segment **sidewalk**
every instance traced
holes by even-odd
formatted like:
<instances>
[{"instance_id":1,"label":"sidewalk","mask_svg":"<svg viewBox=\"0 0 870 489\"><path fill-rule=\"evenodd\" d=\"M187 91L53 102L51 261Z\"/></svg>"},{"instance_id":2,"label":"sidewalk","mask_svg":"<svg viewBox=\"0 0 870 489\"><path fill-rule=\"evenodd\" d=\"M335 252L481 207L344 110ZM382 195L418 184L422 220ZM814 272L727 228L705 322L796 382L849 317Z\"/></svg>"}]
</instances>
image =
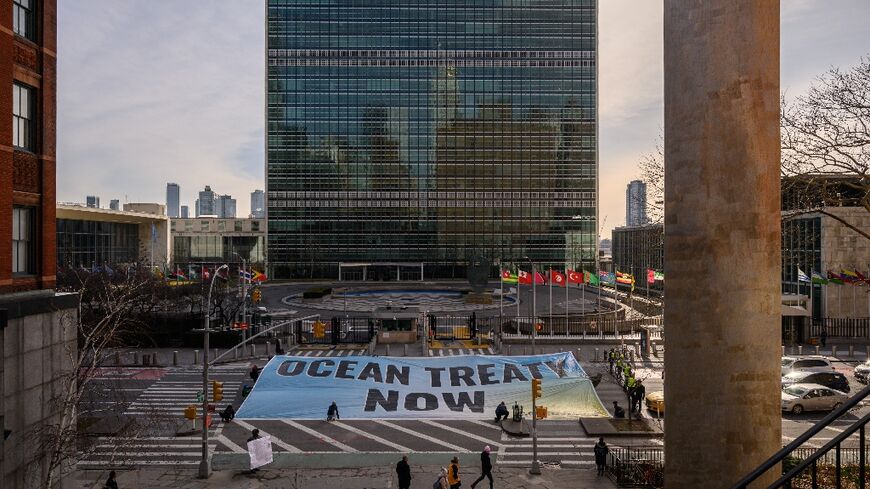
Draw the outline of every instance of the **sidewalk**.
<instances>
[{"instance_id":1,"label":"sidewalk","mask_svg":"<svg viewBox=\"0 0 870 489\"><path fill-rule=\"evenodd\" d=\"M323 470L270 470L267 466L255 474L236 471L214 472L208 480L197 479L196 469L149 469L130 471L119 471L117 475L118 486L123 489L136 488L161 488L184 489L217 488L225 489L262 488L303 489L307 488L330 489L394 489L398 487L394 467ZM528 475L528 469L512 468L503 468L496 465L493 471L496 487L508 489L611 489L617 486L605 477L597 477L594 469L565 469L544 467L540 476ZM435 466L416 466L412 464L411 469L413 477L411 488L430 488L437 477L439 468ZM102 471L78 471L76 475L76 487L84 489L101 489L108 476L108 470ZM470 487L472 482L479 476L478 467L462 467L461 475L464 488ZM489 486L487 480L477 486L485 489ZM396 454L397 462L401 454Z\"/></svg>"}]
</instances>

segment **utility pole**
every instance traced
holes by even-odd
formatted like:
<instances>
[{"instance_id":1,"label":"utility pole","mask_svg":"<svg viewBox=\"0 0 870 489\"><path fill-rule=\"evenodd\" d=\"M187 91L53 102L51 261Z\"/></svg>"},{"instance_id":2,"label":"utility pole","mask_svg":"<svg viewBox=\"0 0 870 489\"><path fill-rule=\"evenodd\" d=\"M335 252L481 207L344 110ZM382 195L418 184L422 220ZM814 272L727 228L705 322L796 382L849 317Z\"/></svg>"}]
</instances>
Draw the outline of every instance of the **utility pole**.
<instances>
[{"instance_id":1,"label":"utility pole","mask_svg":"<svg viewBox=\"0 0 870 489\"><path fill-rule=\"evenodd\" d=\"M541 473L540 464L538 460L536 422L537 416L536 403L536 399L541 396L541 380L532 378L532 435L533 447L532 464L529 473L533 475L540 475Z\"/></svg>"},{"instance_id":2,"label":"utility pole","mask_svg":"<svg viewBox=\"0 0 870 489\"><path fill-rule=\"evenodd\" d=\"M201 459L199 467L199 478L206 479L211 475L210 462L208 456L208 427L207 423L208 409L208 389L209 375L208 371L210 319L211 305L211 296L215 280L220 270L229 267L225 264L216 269L211 281L207 297L207 301L204 311L203 348L203 379L202 420L202 434Z\"/></svg>"}]
</instances>

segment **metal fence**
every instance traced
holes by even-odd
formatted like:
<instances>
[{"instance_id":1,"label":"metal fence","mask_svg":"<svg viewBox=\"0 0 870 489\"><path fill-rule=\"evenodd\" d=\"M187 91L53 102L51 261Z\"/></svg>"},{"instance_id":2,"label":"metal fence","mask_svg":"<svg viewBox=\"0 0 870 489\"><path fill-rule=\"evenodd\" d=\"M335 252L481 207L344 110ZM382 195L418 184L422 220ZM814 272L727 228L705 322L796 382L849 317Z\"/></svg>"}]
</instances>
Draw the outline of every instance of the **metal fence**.
<instances>
[{"instance_id":1,"label":"metal fence","mask_svg":"<svg viewBox=\"0 0 870 489\"><path fill-rule=\"evenodd\" d=\"M627 320L600 315L598 316L571 317L557 316L538 316L537 320L539 327L537 331L537 336L566 337L615 337L638 334L645 330L652 340L662 340L662 317L657 317ZM502 334L506 337L525 337L531 335L532 323L532 317L520 317L502 318Z\"/></svg>"},{"instance_id":2,"label":"metal fence","mask_svg":"<svg viewBox=\"0 0 870 489\"><path fill-rule=\"evenodd\" d=\"M620 487L645 487L660 488L664 486L664 449L657 447L611 447L607 461L607 475Z\"/></svg>"},{"instance_id":3,"label":"metal fence","mask_svg":"<svg viewBox=\"0 0 870 489\"><path fill-rule=\"evenodd\" d=\"M810 328L810 336L818 337L824 329L827 333L828 337L860 338L870 339L870 318L822 318L814 320Z\"/></svg>"},{"instance_id":4,"label":"metal fence","mask_svg":"<svg viewBox=\"0 0 870 489\"><path fill-rule=\"evenodd\" d=\"M313 319L300 321L294 325L297 344L333 344L356 343L360 344L369 342L375 334L375 321L370 318L359 317L345 318L334 317L330 319ZM324 324L322 332L316 325L318 320Z\"/></svg>"}]
</instances>

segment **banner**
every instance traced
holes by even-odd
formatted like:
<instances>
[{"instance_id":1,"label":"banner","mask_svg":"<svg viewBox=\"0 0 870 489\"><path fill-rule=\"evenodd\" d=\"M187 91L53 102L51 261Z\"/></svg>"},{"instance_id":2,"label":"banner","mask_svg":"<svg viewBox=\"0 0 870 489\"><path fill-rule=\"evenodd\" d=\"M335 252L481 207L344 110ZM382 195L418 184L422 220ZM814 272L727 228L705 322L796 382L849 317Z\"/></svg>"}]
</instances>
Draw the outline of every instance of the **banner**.
<instances>
[{"instance_id":1,"label":"banner","mask_svg":"<svg viewBox=\"0 0 870 489\"><path fill-rule=\"evenodd\" d=\"M249 453L251 470L255 469L273 462L273 455L270 436L269 435L246 442Z\"/></svg>"},{"instance_id":2,"label":"banner","mask_svg":"<svg viewBox=\"0 0 870 489\"><path fill-rule=\"evenodd\" d=\"M366 356L322 357L274 356L263 369L253 389L237 412L236 419L325 419L328 407L335 400L341 419L481 419L493 417L496 406L502 401L510 408L516 402L528 412L531 408L531 378L541 378L543 394L537 405L548 407L548 418L573 419L608 415L587 375L570 352L544 355L514 356L395 357L370 357Z\"/></svg>"}]
</instances>

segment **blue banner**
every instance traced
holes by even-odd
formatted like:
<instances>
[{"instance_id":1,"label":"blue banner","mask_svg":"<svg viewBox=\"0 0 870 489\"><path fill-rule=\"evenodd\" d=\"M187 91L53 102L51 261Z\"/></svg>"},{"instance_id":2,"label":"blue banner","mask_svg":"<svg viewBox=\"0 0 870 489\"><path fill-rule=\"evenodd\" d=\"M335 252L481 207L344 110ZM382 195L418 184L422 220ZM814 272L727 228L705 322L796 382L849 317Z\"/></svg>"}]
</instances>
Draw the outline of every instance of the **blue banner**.
<instances>
[{"instance_id":1,"label":"blue banner","mask_svg":"<svg viewBox=\"0 0 870 489\"><path fill-rule=\"evenodd\" d=\"M325 419L329 405L335 400L342 419L402 418L421 419L490 418L501 401L510 409L515 402L531 412L531 378L542 379L542 396L536 404L548 407L548 418L568 418L608 416L590 380L571 352L528 356L459 356L426 358L349 356L345 357L274 356L263 369L253 389L235 415L241 419Z\"/></svg>"}]
</instances>

